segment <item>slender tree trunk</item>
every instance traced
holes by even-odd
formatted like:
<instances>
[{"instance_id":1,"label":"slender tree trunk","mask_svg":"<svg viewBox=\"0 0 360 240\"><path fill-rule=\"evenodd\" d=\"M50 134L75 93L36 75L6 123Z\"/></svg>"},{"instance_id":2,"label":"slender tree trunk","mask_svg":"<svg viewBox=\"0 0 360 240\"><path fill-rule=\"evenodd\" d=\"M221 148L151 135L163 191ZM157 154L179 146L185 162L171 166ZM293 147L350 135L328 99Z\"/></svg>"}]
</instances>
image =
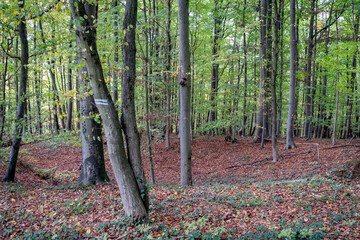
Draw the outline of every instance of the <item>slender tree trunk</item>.
<instances>
[{"instance_id":1,"label":"slender tree trunk","mask_svg":"<svg viewBox=\"0 0 360 240\"><path fill-rule=\"evenodd\" d=\"M1 118L0 135L0 145L3 137L6 115L6 82L8 67L8 58L6 55L4 58L4 68L2 76L2 91L0 107Z\"/></svg>"},{"instance_id":2,"label":"slender tree trunk","mask_svg":"<svg viewBox=\"0 0 360 240\"><path fill-rule=\"evenodd\" d=\"M60 128L58 118L58 110L57 103L59 103L59 99L57 93L56 79L54 71L54 66L55 62L53 59L51 60L48 59L49 71L52 88L52 93L53 99L52 97L53 103L53 118L54 122L53 125L53 129L54 129L56 134L58 134L60 130ZM43 43L45 44L45 40L44 33L41 20L39 20L39 28L40 30ZM60 115L61 117L61 112Z\"/></svg>"},{"instance_id":3,"label":"slender tree trunk","mask_svg":"<svg viewBox=\"0 0 360 240\"><path fill-rule=\"evenodd\" d=\"M38 67L37 57L35 55L34 59L35 65L35 96L36 100L37 118L37 127L38 134L40 134L41 135L43 131L42 128L41 109L41 102L40 97L41 93L40 88L40 72L42 72L38 69L39 65ZM36 31L37 22L34 22L34 50L36 53L37 49L37 34L36 36L37 29Z\"/></svg>"},{"instance_id":4,"label":"slender tree trunk","mask_svg":"<svg viewBox=\"0 0 360 240\"><path fill-rule=\"evenodd\" d=\"M171 145L170 141L171 123L171 114L170 110L171 104L171 82L170 84L171 75L170 70L171 72L171 0L167 0L167 14L166 35L166 70L165 74L166 88L166 119L165 140L165 147L166 149L170 149Z\"/></svg>"},{"instance_id":5,"label":"slender tree trunk","mask_svg":"<svg viewBox=\"0 0 360 240\"><path fill-rule=\"evenodd\" d=\"M356 74L357 62L358 47L356 47L356 49L353 54L352 65L352 67L353 71L351 72L350 87L349 85L350 92L348 96L347 104L348 108L346 114L346 121L345 134L344 138L350 138L352 134L352 130L351 121L353 108L354 88L354 87L356 80L357 72ZM358 41L359 27L360 12L359 10L355 10L354 0L352 2L352 10L353 32L353 42L356 44ZM354 12L357 11L356 13Z\"/></svg>"},{"instance_id":6,"label":"slender tree trunk","mask_svg":"<svg viewBox=\"0 0 360 240\"><path fill-rule=\"evenodd\" d=\"M150 126L149 115L149 79L148 75L149 71L149 42L148 38L149 34L149 28L147 27L146 26L144 35L145 35L145 71L144 75L145 79L145 99L146 121L146 135L148 151L149 156L150 170L151 180L152 184L156 184L155 178L153 162L153 157L152 153L151 140ZM144 10L143 9L145 25L146 24L147 25L148 21L147 14L147 9L146 0L143 0Z\"/></svg>"},{"instance_id":7,"label":"slender tree trunk","mask_svg":"<svg viewBox=\"0 0 360 240\"><path fill-rule=\"evenodd\" d=\"M211 83L210 100L211 108L209 112L209 122L212 122L217 120L217 109L216 98L218 93L219 73L219 64L217 63L219 47L219 42L221 30L222 18L220 15L220 7L219 5L221 4L222 0L214 0L214 22L213 41L212 54L212 58L213 64L212 62L211 79ZM217 131L213 130L212 134Z\"/></svg>"},{"instance_id":8,"label":"slender tree trunk","mask_svg":"<svg viewBox=\"0 0 360 240\"><path fill-rule=\"evenodd\" d=\"M259 61L260 70L259 93L257 107L256 126L255 135L252 142L256 142L260 141L263 135L264 126L263 124L264 120L265 102L265 95L266 87L265 89L266 73L266 65L267 67L266 59L266 55L267 51L266 46L266 30L267 30L266 26L267 18L266 20L268 4L267 0L261 0L260 5L260 40L259 55L260 63Z\"/></svg>"},{"instance_id":9,"label":"slender tree trunk","mask_svg":"<svg viewBox=\"0 0 360 240\"><path fill-rule=\"evenodd\" d=\"M12 145L9 159L9 163L6 174L3 181L8 182L13 182L15 178L16 167L20 145L22 137L22 124L21 124L24 119L24 114L26 103L26 89L28 78L29 51L28 44L26 24L26 16L24 7L25 3L25 0L18 2L19 9L22 13L21 18L18 25L19 34L21 46L21 54L20 61L21 59L20 77L19 100L18 102L16 114L15 134L14 136Z\"/></svg>"},{"instance_id":10,"label":"slender tree trunk","mask_svg":"<svg viewBox=\"0 0 360 240\"><path fill-rule=\"evenodd\" d=\"M316 83L316 65L317 45L317 36L315 33L313 40L312 38L313 50L313 57L311 65L312 64L313 65L312 70L311 82L310 101L310 114L308 120L308 127L307 138L309 141L312 137L313 128L314 108L315 89ZM315 20L315 26L317 26L317 12L318 2L319 1L315 0L314 16Z\"/></svg>"},{"instance_id":11,"label":"slender tree trunk","mask_svg":"<svg viewBox=\"0 0 360 240\"><path fill-rule=\"evenodd\" d=\"M277 140L276 132L277 116L276 91L277 66L278 54L278 38L279 22L278 13L277 0L273 0L273 34L273 47L272 68L272 74L271 91L272 99L271 97L272 105L272 142L273 162L274 162L278 161L279 155L278 153Z\"/></svg>"},{"instance_id":12,"label":"slender tree trunk","mask_svg":"<svg viewBox=\"0 0 360 240\"><path fill-rule=\"evenodd\" d=\"M297 62L296 55L297 50L296 31L296 27L295 25L296 21L295 0L290 0L290 81L289 100L288 121L287 125L286 140L286 144L285 149L290 149L295 148L294 135L294 124L295 102L295 98L296 92L295 94L296 78L296 60Z\"/></svg>"},{"instance_id":13,"label":"slender tree trunk","mask_svg":"<svg viewBox=\"0 0 360 240\"><path fill-rule=\"evenodd\" d=\"M284 72L284 23L284 11L285 7L284 0L280 0L280 9L281 13L280 20L280 66L280 72L278 89L279 93L278 113L277 127L276 132L276 136L279 137L281 132L282 120L282 97L283 99L282 92L282 87Z\"/></svg>"},{"instance_id":14,"label":"slender tree trunk","mask_svg":"<svg viewBox=\"0 0 360 240\"><path fill-rule=\"evenodd\" d=\"M314 32L315 9L315 4L316 0L311 0L311 16L309 26L309 31L307 49L307 61L306 66L305 87L305 114L304 131L304 135L308 134L309 128L309 124L311 120L311 89L312 63L312 59L314 44L313 40Z\"/></svg>"},{"instance_id":15,"label":"slender tree trunk","mask_svg":"<svg viewBox=\"0 0 360 240\"><path fill-rule=\"evenodd\" d=\"M191 93L190 64L189 36L189 0L178 0L178 12L179 34L179 61L180 71L178 79L179 83L180 101L180 131L179 129L180 137L180 143L181 165L181 186L188 186L192 185L191 160L191 145L190 122L190 97Z\"/></svg>"},{"instance_id":16,"label":"slender tree trunk","mask_svg":"<svg viewBox=\"0 0 360 240\"><path fill-rule=\"evenodd\" d=\"M248 69L248 59L247 61L248 56L247 49L246 32L244 31L243 35L243 39L244 57L244 85L243 104L243 110L242 129L242 136L245 137L246 135L246 131L247 111L247 95ZM246 4L246 0L244 0L243 17L243 21L244 27L246 24L245 20Z\"/></svg>"},{"instance_id":17,"label":"slender tree trunk","mask_svg":"<svg viewBox=\"0 0 360 240\"><path fill-rule=\"evenodd\" d=\"M339 107L339 91L337 87L336 90L336 103L334 119L333 127L332 140L332 144L335 145L336 143L336 136L337 122ZM338 20L336 20L336 49L338 53L339 47L339 42L338 44L339 37ZM338 54L336 55L337 61L336 67L337 73L336 85L338 83L340 78L339 63L339 56Z\"/></svg>"},{"instance_id":18,"label":"slender tree trunk","mask_svg":"<svg viewBox=\"0 0 360 240\"><path fill-rule=\"evenodd\" d=\"M137 9L137 0L127 0L124 20L123 25L123 31L125 34L123 42L124 42L122 49L123 55L122 93L121 121L125 135L128 157L135 175L136 179L146 207L148 208L148 194L146 186L146 179L144 174L140 146L140 138L136 122L135 102L134 98L135 92L136 68L136 43L135 39L136 33Z\"/></svg>"},{"instance_id":19,"label":"slender tree trunk","mask_svg":"<svg viewBox=\"0 0 360 240\"><path fill-rule=\"evenodd\" d=\"M84 1L76 0L70 0L70 7L73 18L76 23L76 33L81 49L85 49L85 60L91 87L94 94L95 102L98 108L102 118L106 135L109 155L115 176L120 192L124 208L126 215L135 218L144 218L147 214L146 200L142 199L143 193L141 193L134 172L132 164L126 156L121 128L121 126L116 109L106 85L99 55L97 50L95 21L97 21L97 6ZM135 6L128 0L126 7L131 9ZM128 9L126 13L130 17ZM133 41L130 45L135 46ZM135 24L133 30L135 32Z\"/></svg>"},{"instance_id":20,"label":"slender tree trunk","mask_svg":"<svg viewBox=\"0 0 360 240\"><path fill-rule=\"evenodd\" d=\"M71 95L68 103L66 127L66 131L71 131L73 128L73 123L72 125L73 117L73 99L71 91L72 91L72 70L70 66L72 59L70 54L69 58L68 75L67 89L70 94L71 92ZM73 26L73 21L74 20L70 19L70 25L69 29L71 33L72 32ZM73 48L72 47L72 44L70 39L69 45L69 49Z\"/></svg>"},{"instance_id":21,"label":"slender tree trunk","mask_svg":"<svg viewBox=\"0 0 360 240\"><path fill-rule=\"evenodd\" d=\"M114 34L113 32L114 38L114 63L113 82L113 100L115 104L118 100L118 86L119 72L118 68L119 60L119 48L118 25L118 20L119 16L118 7L118 0L114 0L113 5L114 9L115 7L116 9L114 13Z\"/></svg>"}]
</instances>

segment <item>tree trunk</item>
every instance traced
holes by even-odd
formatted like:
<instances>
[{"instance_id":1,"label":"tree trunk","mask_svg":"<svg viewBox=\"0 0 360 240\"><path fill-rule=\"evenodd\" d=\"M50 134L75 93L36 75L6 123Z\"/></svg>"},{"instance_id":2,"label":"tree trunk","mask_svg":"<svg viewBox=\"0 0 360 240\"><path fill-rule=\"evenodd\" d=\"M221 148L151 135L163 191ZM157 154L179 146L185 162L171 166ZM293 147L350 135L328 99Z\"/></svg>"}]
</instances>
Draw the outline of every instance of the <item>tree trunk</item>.
<instances>
[{"instance_id":1,"label":"tree trunk","mask_svg":"<svg viewBox=\"0 0 360 240\"><path fill-rule=\"evenodd\" d=\"M84 1L76 0L70 0L70 7L73 18L76 23L76 33L81 49L85 49L85 61L89 76L91 88L94 94L95 102L98 108L102 118L106 135L109 155L115 176L120 192L124 208L126 215L135 218L144 218L147 214L147 208L143 199L138 185L136 179L132 166L129 160L126 156L121 128L121 126L116 109L106 85L100 58L97 50L96 37L96 28L95 21L97 21L97 6ZM127 2L127 8L134 5Z\"/></svg>"},{"instance_id":2,"label":"tree trunk","mask_svg":"<svg viewBox=\"0 0 360 240\"><path fill-rule=\"evenodd\" d=\"M260 39L259 56L260 74L259 89L259 93L257 107L256 126L255 135L252 142L257 142L261 140L263 133L264 127L263 122L264 124L265 101L265 93L266 89L265 84L267 75L266 66L267 66L266 61L266 56L267 52L266 45L267 47L266 40L266 30L267 32L266 24L267 20L266 18L268 10L268 5L269 5L267 0L261 0L260 5Z\"/></svg>"},{"instance_id":3,"label":"tree trunk","mask_svg":"<svg viewBox=\"0 0 360 240\"><path fill-rule=\"evenodd\" d=\"M15 178L15 174L18 155L20 149L20 145L22 137L22 124L21 124L24 119L24 114L26 102L26 89L28 78L29 51L28 44L26 24L26 17L24 8L25 0L18 2L19 10L22 12L18 27L20 40L21 44L21 55L20 59L21 61L20 76L19 99L17 107L16 116L15 133L12 145L9 159L9 163L6 174L3 181L8 182L13 182Z\"/></svg>"},{"instance_id":4,"label":"tree trunk","mask_svg":"<svg viewBox=\"0 0 360 240\"><path fill-rule=\"evenodd\" d=\"M123 25L123 31L125 34L122 47L123 55L122 93L121 122L125 134L128 158L130 162L136 178L146 209L149 205L148 198L148 194L146 186L146 179L144 174L140 146L140 138L136 122L135 101L134 103L136 72L136 44L135 40L136 32L137 10L137 0L127 0L124 20Z\"/></svg>"},{"instance_id":5,"label":"tree trunk","mask_svg":"<svg viewBox=\"0 0 360 240\"><path fill-rule=\"evenodd\" d=\"M119 56L119 48L118 44L119 40L118 33L118 20L119 16L118 5L118 0L114 0L113 5L114 8L116 9L114 13L114 34L113 32L114 38L114 65L115 65L113 69L113 100L115 104L118 100L118 86L119 72L118 68Z\"/></svg>"},{"instance_id":6,"label":"tree trunk","mask_svg":"<svg viewBox=\"0 0 360 240\"><path fill-rule=\"evenodd\" d=\"M307 61L306 66L305 87L305 114L304 131L304 135L307 135L309 131L309 126L311 119L311 92L312 60L313 50L314 46L313 39L314 31L315 9L315 4L316 0L311 0L311 16L309 26L309 31L307 49Z\"/></svg>"},{"instance_id":7,"label":"tree trunk","mask_svg":"<svg viewBox=\"0 0 360 240\"><path fill-rule=\"evenodd\" d=\"M180 101L180 128L179 132L180 136L180 143L181 165L181 186L188 186L192 185L191 158L191 145L190 122L190 97L191 93L190 64L189 33L189 0L178 0L178 12L179 34L179 62L180 72L178 78L179 83Z\"/></svg>"},{"instance_id":8,"label":"tree trunk","mask_svg":"<svg viewBox=\"0 0 360 240\"><path fill-rule=\"evenodd\" d=\"M40 96L41 92L40 87L40 71L38 68L37 70L38 66L36 55L34 58L35 66L36 66L35 75L35 96L36 100L37 116L37 127L38 134L42 135L42 128L41 109L41 103ZM36 53L37 49L37 39L36 34L37 30L36 29L37 24L38 23L34 22L34 50Z\"/></svg>"},{"instance_id":9,"label":"tree trunk","mask_svg":"<svg viewBox=\"0 0 360 240\"><path fill-rule=\"evenodd\" d=\"M282 88L284 72L284 24L285 20L284 19L284 11L285 7L284 0L280 0L280 9L281 13L280 20L280 39L281 37L280 44L280 72L278 89L279 93L278 113L277 125L276 134L277 137L280 137L281 132L282 120L282 97L283 99L282 92Z\"/></svg>"},{"instance_id":10,"label":"tree trunk","mask_svg":"<svg viewBox=\"0 0 360 240\"><path fill-rule=\"evenodd\" d=\"M297 62L296 56L297 50L296 31L296 27L295 25L296 21L295 0L291 0L290 3L290 79L289 100L289 104L288 117L286 137L286 144L285 149L290 149L295 148L294 135L294 121L295 106L295 102L296 70L296 60Z\"/></svg>"},{"instance_id":11,"label":"tree trunk","mask_svg":"<svg viewBox=\"0 0 360 240\"><path fill-rule=\"evenodd\" d=\"M165 140L165 147L166 149L170 149L171 145L170 141L171 123L171 111L170 113L171 105L171 82L170 84L171 75L170 70L171 72L171 0L167 0L167 14L166 35L166 70L165 74L166 90L166 119Z\"/></svg>"},{"instance_id":12,"label":"tree trunk","mask_svg":"<svg viewBox=\"0 0 360 240\"><path fill-rule=\"evenodd\" d=\"M271 87L272 115L272 144L273 162L274 162L278 161L279 155L278 153L277 140L276 132L277 116L276 91L277 66L278 54L278 38L279 22L278 15L277 0L273 0L273 12L274 10L273 17L273 47L272 68L272 78Z\"/></svg>"},{"instance_id":13,"label":"tree trunk","mask_svg":"<svg viewBox=\"0 0 360 240\"><path fill-rule=\"evenodd\" d=\"M348 95L347 104L348 108L346 114L346 122L345 133L344 138L350 138L352 134L351 120L352 116L353 105L354 91L354 87L356 80L356 75L357 61L358 47L356 47L356 49L353 54L352 65L352 69L349 89L350 89L350 94ZM352 1L352 10L353 32L353 41L355 44L358 42L359 24L360 15L360 11L356 10L355 11L354 1ZM354 12L357 11L357 13Z\"/></svg>"},{"instance_id":14,"label":"tree trunk","mask_svg":"<svg viewBox=\"0 0 360 240\"><path fill-rule=\"evenodd\" d=\"M209 122L212 122L217 120L217 109L216 98L218 93L219 73L219 64L216 62L218 57L219 46L219 42L221 30L222 18L220 15L220 7L219 5L221 4L222 0L214 0L214 22L213 41L212 54L212 58L213 64L212 62L211 79L211 83L210 100L211 108L209 112ZM212 134L213 134L217 131L213 129Z\"/></svg>"},{"instance_id":15,"label":"tree trunk","mask_svg":"<svg viewBox=\"0 0 360 240\"><path fill-rule=\"evenodd\" d=\"M51 60L48 59L49 71L52 89L53 111L53 121L54 119L53 128L54 129L56 134L59 133L60 129L58 118L58 109L57 105L59 102L59 98L57 92L56 79L54 71L54 66L55 62L53 59ZM39 20L39 28L40 30L43 43L45 44L45 40L44 33L41 20ZM61 112L60 115L61 117Z\"/></svg>"},{"instance_id":16,"label":"tree trunk","mask_svg":"<svg viewBox=\"0 0 360 240\"><path fill-rule=\"evenodd\" d=\"M71 131L73 128L72 120L73 116L73 99L71 91L72 91L72 70L70 66L72 59L70 54L69 58L68 75L67 90L70 94L69 102L68 103L66 127L66 131ZM70 19L70 25L69 29L71 33L72 32L73 26L72 19ZM69 49L73 48L72 47L72 44L70 39L69 45Z\"/></svg>"},{"instance_id":17,"label":"tree trunk","mask_svg":"<svg viewBox=\"0 0 360 240\"><path fill-rule=\"evenodd\" d=\"M337 122L339 106L339 91L337 88L336 93L336 103L334 119L333 127L332 140L332 144L335 145L336 143L336 136ZM337 57L337 62L336 66L337 74L336 84L338 83L340 78L339 63L339 56L337 53L336 59ZM338 24L338 20L336 20L336 49L338 53L339 48L338 45L339 33Z\"/></svg>"},{"instance_id":18,"label":"tree trunk","mask_svg":"<svg viewBox=\"0 0 360 240\"><path fill-rule=\"evenodd\" d=\"M6 82L8 66L8 58L6 55L4 58L4 68L2 76L2 93L0 105L1 122L0 131L0 146L2 141L4 131L6 115L6 101L5 103L6 97Z\"/></svg>"},{"instance_id":19,"label":"tree trunk","mask_svg":"<svg viewBox=\"0 0 360 240\"><path fill-rule=\"evenodd\" d=\"M88 94L89 92L88 86L89 82L87 78L86 70L83 66L83 68L79 70L79 79L81 94L84 97L80 99L81 132L82 152L82 157L81 172L80 176L78 180L78 184L85 185L92 185L99 184L104 182L109 181L105 168L103 144L102 141L102 127L101 123L96 121L93 116L94 114L98 114L98 111L95 105L94 97ZM79 59L78 64L80 64L81 59Z\"/></svg>"},{"instance_id":20,"label":"tree trunk","mask_svg":"<svg viewBox=\"0 0 360 240\"><path fill-rule=\"evenodd\" d=\"M148 40L149 34L149 29L147 26L144 33L145 37L145 64L144 68L145 88L145 100L146 122L146 136L148 151L149 156L150 172L152 185L156 183L155 178L153 162L153 157L152 153L151 140L150 126L149 115L149 79L148 75L149 71L149 38ZM143 0L144 8L143 7L144 19L146 25L148 22L147 13L147 9L146 0Z\"/></svg>"}]
</instances>

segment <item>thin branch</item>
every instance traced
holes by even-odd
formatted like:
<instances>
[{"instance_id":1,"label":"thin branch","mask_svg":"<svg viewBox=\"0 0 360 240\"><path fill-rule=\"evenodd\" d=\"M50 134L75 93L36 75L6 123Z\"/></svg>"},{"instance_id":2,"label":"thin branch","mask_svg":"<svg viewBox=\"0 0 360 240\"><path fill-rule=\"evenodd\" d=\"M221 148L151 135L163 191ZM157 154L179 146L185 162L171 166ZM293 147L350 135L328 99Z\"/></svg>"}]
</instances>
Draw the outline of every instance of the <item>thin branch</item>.
<instances>
[{"instance_id":1,"label":"thin branch","mask_svg":"<svg viewBox=\"0 0 360 240\"><path fill-rule=\"evenodd\" d=\"M55 0L55 2L47 8L43 10L43 11L36 15L31 15L29 19L29 20L33 20L34 19L42 16L46 13L53 9L61 0Z\"/></svg>"},{"instance_id":2,"label":"thin branch","mask_svg":"<svg viewBox=\"0 0 360 240\"><path fill-rule=\"evenodd\" d=\"M3 51L6 55L12 58L14 58L20 60L21 60L20 56L15 56L11 54L7 51L5 49L2 44L0 44Z\"/></svg>"}]
</instances>

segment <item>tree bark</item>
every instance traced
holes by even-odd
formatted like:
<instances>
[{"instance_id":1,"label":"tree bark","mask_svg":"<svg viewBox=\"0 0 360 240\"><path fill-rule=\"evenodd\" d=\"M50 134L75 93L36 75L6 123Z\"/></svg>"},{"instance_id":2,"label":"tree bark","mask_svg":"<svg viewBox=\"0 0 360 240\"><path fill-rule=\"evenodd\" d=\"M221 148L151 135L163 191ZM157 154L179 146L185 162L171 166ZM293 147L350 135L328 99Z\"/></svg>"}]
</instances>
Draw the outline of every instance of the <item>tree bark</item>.
<instances>
[{"instance_id":1,"label":"tree bark","mask_svg":"<svg viewBox=\"0 0 360 240\"><path fill-rule=\"evenodd\" d=\"M19 34L21 46L21 53L20 62L21 60L20 76L19 99L17 107L16 116L15 134L14 136L9 159L9 163L6 174L3 181L8 182L13 182L15 178L16 167L20 145L22 137L22 124L21 124L24 119L24 115L26 103L26 96L28 76L29 52L26 23L26 16L24 7L25 3L25 0L18 2L19 10L22 12L18 27Z\"/></svg>"},{"instance_id":2,"label":"tree bark","mask_svg":"<svg viewBox=\"0 0 360 240\"><path fill-rule=\"evenodd\" d=\"M141 193L146 207L148 208L149 203L148 200L148 194L146 186L146 179L144 174L140 146L140 138L136 122L135 102L134 98L135 92L136 68L136 44L135 40L136 32L137 10L137 0L127 0L126 3L125 15L123 25L123 31L125 34L122 47L123 57L122 91L121 123L125 134L128 158L131 164L133 170Z\"/></svg>"},{"instance_id":3,"label":"tree bark","mask_svg":"<svg viewBox=\"0 0 360 240\"><path fill-rule=\"evenodd\" d=\"M70 66L72 59L70 54L69 58L68 75L67 90L70 94L69 102L68 103L66 127L66 131L71 131L73 128L72 120L73 118L73 99L71 91L72 91L72 70ZM72 32L73 26L72 19L70 19L70 24L69 31ZM69 45L69 49L73 48L72 47L72 44L70 39Z\"/></svg>"},{"instance_id":4,"label":"tree bark","mask_svg":"<svg viewBox=\"0 0 360 240\"><path fill-rule=\"evenodd\" d=\"M279 157L278 149L277 144L276 128L277 120L277 114L276 93L276 85L277 71L278 49L278 38L279 22L278 13L277 0L273 0L273 34L273 47L272 68L272 77L271 88L272 116L272 148L273 162L277 162Z\"/></svg>"},{"instance_id":5,"label":"tree bark","mask_svg":"<svg viewBox=\"0 0 360 240\"><path fill-rule=\"evenodd\" d=\"M170 139L171 125L171 110L170 112L171 106L171 87L170 83L171 75L170 70L171 72L171 0L167 0L167 14L166 35L166 70L165 74L166 90L166 119L165 140L165 147L166 149L170 149L171 145Z\"/></svg>"},{"instance_id":6,"label":"tree bark","mask_svg":"<svg viewBox=\"0 0 360 240\"><path fill-rule=\"evenodd\" d=\"M178 78L179 83L180 101L180 127L179 131L180 137L181 170L181 186L188 186L192 185L191 158L191 145L190 122L190 97L191 93L190 64L189 33L189 0L178 0L178 12L179 34L179 60L180 72Z\"/></svg>"},{"instance_id":7,"label":"tree bark","mask_svg":"<svg viewBox=\"0 0 360 240\"><path fill-rule=\"evenodd\" d=\"M89 94L89 81L87 78L86 70L83 66L83 68L79 70L79 80L82 98L80 100L81 131L82 153L82 157L81 172L80 176L78 180L78 184L85 185L93 185L98 184L109 181L105 168L103 144L101 130L102 132L102 125L94 119L94 115L98 113L93 96ZM79 65L81 60L79 58Z\"/></svg>"},{"instance_id":8,"label":"tree bark","mask_svg":"<svg viewBox=\"0 0 360 240\"><path fill-rule=\"evenodd\" d=\"M116 109L106 85L100 58L97 50L96 37L96 27L95 22L97 19L97 6L86 1L76 0L70 0L70 5L72 16L76 23L76 35L82 50L84 50L86 66L88 71L91 88L94 94L95 102L101 115L103 122L106 136L109 156L120 192L124 208L126 215L135 218L143 218L147 216L147 207L141 193L131 164L129 160L126 156L121 128L121 126Z\"/></svg>"},{"instance_id":9,"label":"tree bark","mask_svg":"<svg viewBox=\"0 0 360 240\"><path fill-rule=\"evenodd\" d=\"M260 5L260 38L259 57L260 61L259 63L260 69L259 92L257 106L256 124L255 135L252 142L257 142L261 140L263 134L264 128L263 121L264 123L265 100L265 90L266 92L265 84L267 75L266 66L267 66L266 59L267 50L266 47L267 46L266 41L266 30L267 32L266 24L267 20L266 18L268 10L268 0L261 0Z\"/></svg>"},{"instance_id":10,"label":"tree bark","mask_svg":"<svg viewBox=\"0 0 360 240\"><path fill-rule=\"evenodd\" d=\"M0 132L0 146L2 141L5 125L6 113L5 109L6 111L6 82L8 67L8 57L6 56L4 56L4 69L2 75L2 92L0 106L1 121Z\"/></svg>"},{"instance_id":11,"label":"tree bark","mask_svg":"<svg viewBox=\"0 0 360 240\"><path fill-rule=\"evenodd\" d=\"M307 49L307 61L306 66L305 87L305 113L304 132L304 136L306 136L307 135L309 131L309 127L311 119L311 87L312 65L312 59L314 44L313 40L314 32L315 9L315 4L316 0L311 0L311 14L309 26L309 31Z\"/></svg>"},{"instance_id":12,"label":"tree bark","mask_svg":"<svg viewBox=\"0 0 360 240\"><path fill-rule=\"evenodd\" d=\"M285 149L290 149L295 148L294 135L294 124L295 102L295 98L296 92L295 94L296 78L296 63L297 59L296 56L297 50L296 29L296 25L295 27L296 21L295 0L290 0L290 79L289 100L289 104L288 117L286 137L286 144Z\"/></svg>"}]
</instances>

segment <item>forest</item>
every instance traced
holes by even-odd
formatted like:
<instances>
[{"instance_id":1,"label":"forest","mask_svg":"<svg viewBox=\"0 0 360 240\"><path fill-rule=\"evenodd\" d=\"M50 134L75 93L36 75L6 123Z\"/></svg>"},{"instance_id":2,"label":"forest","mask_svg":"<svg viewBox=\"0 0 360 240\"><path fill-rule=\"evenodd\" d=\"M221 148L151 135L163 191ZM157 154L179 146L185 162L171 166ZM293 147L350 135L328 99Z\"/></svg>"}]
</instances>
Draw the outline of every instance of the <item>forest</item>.
<instances>
[{"instance_id":1,"label":"forest","mask_svg":"<svg viewBox=\"0 0 360 240\"><path fill-rule=\"evenodd\" d=\"M360 0L209 0L199 1L177 0L0 0L0 76L1 80L0 121L0 237L5 239L281 239L360 239L360 80L359 36Z\"/></svg>"}]
</instances>

